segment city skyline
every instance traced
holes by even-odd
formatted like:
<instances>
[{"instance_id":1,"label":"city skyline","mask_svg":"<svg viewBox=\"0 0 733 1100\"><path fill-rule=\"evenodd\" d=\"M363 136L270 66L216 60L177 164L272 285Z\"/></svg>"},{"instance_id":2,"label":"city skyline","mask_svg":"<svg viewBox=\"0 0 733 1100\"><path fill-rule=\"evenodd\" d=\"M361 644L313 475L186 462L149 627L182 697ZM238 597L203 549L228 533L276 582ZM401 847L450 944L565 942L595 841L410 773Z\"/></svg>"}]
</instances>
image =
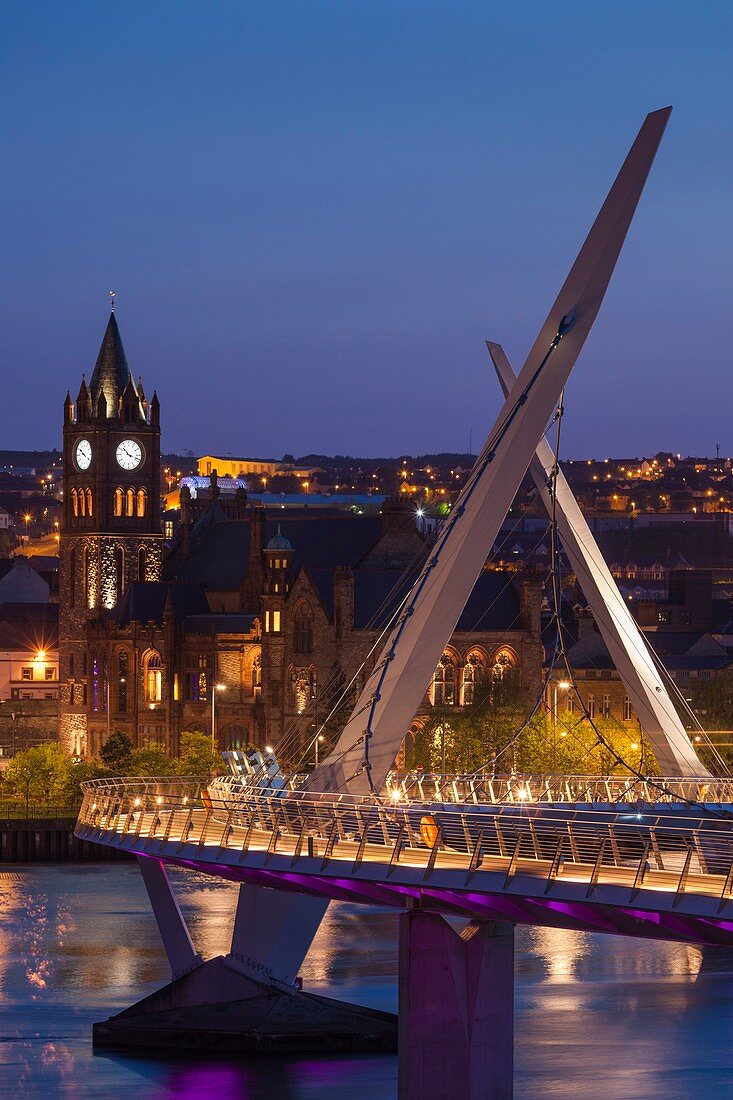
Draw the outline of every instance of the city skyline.
<instances>
[{"instance_id":1,"label":"city skyline","mask_svg":"<svg viewBox=\"0 0 733 1100\"><path fill-rule=\"evenodd\" d=\"M591 24L574 18L572 5L547 15L538 4L510 12L430 5L417 17L379 4L348 14L327 3L306 13L292 3L277 14L224 4L212 15L183 3L172 21L133 4L122 13L74 8L56 22L40 9L16 10L5 32L4 84L13 112L3 189L14 216L4 234L11 279L0 306L5 342L7 399L16 412L5 433L8 446L53 442L66 379L93 367L112 288L133 372L154 373L167 411L163 427L166 450L390 454L477 449L500 403L483 340L501 340L519 364L531 338L531 318L547 307L551 288L577 246L587 217L646 110L672 101L675 112L621 268L566 398L565 454L713 453L716 442L728 453L725 393L730 326L725 290L730 281L728 196L714 180L730 178L731 154L720 107L732 89L724 48L732 14L721 4L709 4L690 21L686 7L596 13Z\"/></svg>"}]
</instances>

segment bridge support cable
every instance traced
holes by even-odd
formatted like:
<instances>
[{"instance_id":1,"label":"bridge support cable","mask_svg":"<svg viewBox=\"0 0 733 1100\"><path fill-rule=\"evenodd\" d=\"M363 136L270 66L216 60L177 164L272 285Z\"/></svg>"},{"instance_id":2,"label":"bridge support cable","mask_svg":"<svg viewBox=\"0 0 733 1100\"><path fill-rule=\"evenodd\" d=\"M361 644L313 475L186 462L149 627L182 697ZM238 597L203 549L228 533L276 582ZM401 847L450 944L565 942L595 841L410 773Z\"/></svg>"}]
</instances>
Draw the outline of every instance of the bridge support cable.
<instances>
[{"instance_id":1,"label":"bridge support cable","mask_svg":"<svg viewBox=\"0 0 733 1100\"><path fill-rule=\"evenodd\" d=\"M623 599L564 476L558 468L557 457L543 436L529 467L548 512L554 519L563 547L585 596L592 608L596 622L613 661L621 676L641 724L653 746L662 771L667 775L710 776L699 760L662 681L648 647ZM488 349L503 389L507 393L513 382L514 372L500 344L488 343ZM562 638L562 622L558 620L558 630Z\"/></svg>"}]
</instances>

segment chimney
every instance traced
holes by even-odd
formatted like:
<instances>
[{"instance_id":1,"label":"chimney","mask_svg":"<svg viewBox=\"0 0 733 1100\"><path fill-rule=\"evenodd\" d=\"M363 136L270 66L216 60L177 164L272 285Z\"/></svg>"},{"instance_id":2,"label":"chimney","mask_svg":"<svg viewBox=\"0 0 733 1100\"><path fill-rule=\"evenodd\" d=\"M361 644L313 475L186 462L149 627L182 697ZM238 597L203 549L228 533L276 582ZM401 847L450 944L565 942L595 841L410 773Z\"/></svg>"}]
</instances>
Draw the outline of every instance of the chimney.
<instances>
[{"instance_id":1,"label":"chimney","mask_svg":"<svg viewBox=\"0 0 733 1100\"><path fill-rule=\"evenodd\" d=\"M387 497L383 503L381 512L383 533L403 531L416 528L415 519L416 514L414 506L408 501L395 497Z\"/></svg>"},{"instance_id":2,"label":"chimney","mask_svg":"<svg viewBox=\"0 0 733 1100\"><path fill-rule=\"evenodd\" d=\"M532 575L526 577L521 581L520 596L520 610L522 629L529 634L539 638L541 633L542 585L539 579Z\"/></svg>"},{"instance_id":3,"label":"chimney","mask_svg":"<svg viewBox=\"0 0 733 1100\"><path fill-rule=\"evenodd\" d=\"M595 622L592 613L588 607L578 609L577 617L578 627L578 638L580 639L588 636L595 631Z\"/></svg>"},{"instance_id":4,"label":"chimney","mask_svg":"<svg viewBox=\"0 0 733 1100\"><path fill-rule=\"evenodd\" d=\"M337 566L334 575L333 583L334 589L334 617L336 636L339 640L352 631L354 626L354 577L352 569L347 566Z\"/></svg>"}]
</instances>

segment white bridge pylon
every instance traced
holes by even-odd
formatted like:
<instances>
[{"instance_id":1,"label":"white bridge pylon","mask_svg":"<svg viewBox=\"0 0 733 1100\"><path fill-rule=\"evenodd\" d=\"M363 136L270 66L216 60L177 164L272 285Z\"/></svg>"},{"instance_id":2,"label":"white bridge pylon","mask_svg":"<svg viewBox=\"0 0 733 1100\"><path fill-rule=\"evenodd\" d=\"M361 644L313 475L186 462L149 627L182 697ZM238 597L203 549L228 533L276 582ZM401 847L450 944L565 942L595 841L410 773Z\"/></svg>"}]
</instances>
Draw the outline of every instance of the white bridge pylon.
<instances>
[{"instance_id":1,"label":"white bridge pylon","mask_svg":"<svg viewBox=\"0 0 733 1100\"><path fill-rule=\"evenodd\" d=\"M648 114L517 378L512 386L475 466L406 601L349 720L329 757L313 772L305 787L312 790L364 793L381 789L472 588L485 564L487 548L493 544L599 310L671 111L671 107Z\"/></svg>"},{"instance_id":2,"label":"white bridge pylon","mask_svg":"<svg viewBox=\"0 0 733 1100\"><path fill-rule=\"evenodd\" d=\"M663 776L710 777L709 773L697 756L646 644L620 592L564 475L558 469L555 479L555 517L562 544L614 664L620 676L644 731L652 745ZM553 515L552 497L548 484L556 460L552 449L543 435L528 468L549 515ZM505 396L516 380L513 369L502 347L487 340L487 346Z\"/></svg>"}]
</instances>

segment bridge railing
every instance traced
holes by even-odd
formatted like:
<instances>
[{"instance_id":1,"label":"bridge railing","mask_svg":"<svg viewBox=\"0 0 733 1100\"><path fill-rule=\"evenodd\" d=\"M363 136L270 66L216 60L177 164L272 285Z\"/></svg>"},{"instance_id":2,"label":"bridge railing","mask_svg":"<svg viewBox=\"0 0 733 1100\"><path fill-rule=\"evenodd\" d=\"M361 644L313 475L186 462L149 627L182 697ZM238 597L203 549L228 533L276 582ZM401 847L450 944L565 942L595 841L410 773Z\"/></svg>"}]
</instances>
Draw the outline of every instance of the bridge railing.
<instances>
[{"instance_id":1,"label":"bridge railing","mask_svg":"<svg viewBox=\"0 0 733 1100\"><path fill-rule=\"evenodd\" d=\"M336 860L339 873L357 874L362 863L379 863L387 877L399 863L421 867L426 881L438 870L461 872L465 886L479 870L503 870L506 886L520 870L543 876L550 885L558 876L580 878L590 896L601 881L630 886L632 894L646 884L675 893L675 904L686 891L717 894L722 908L733 892L733 819L680 816L656 807L652 814L583 808L519 804L494 807L446 806L431 811L429 806L403 801L396 788L391 799L270 790L220 792L203 780L103 780L85 784L77 831L84 838L144 852L157 842L156 855L207 855L241 864L251 852L289 856L292 867L305 857L318 859L322 872Z\"/></svg>"}]
</instances>

